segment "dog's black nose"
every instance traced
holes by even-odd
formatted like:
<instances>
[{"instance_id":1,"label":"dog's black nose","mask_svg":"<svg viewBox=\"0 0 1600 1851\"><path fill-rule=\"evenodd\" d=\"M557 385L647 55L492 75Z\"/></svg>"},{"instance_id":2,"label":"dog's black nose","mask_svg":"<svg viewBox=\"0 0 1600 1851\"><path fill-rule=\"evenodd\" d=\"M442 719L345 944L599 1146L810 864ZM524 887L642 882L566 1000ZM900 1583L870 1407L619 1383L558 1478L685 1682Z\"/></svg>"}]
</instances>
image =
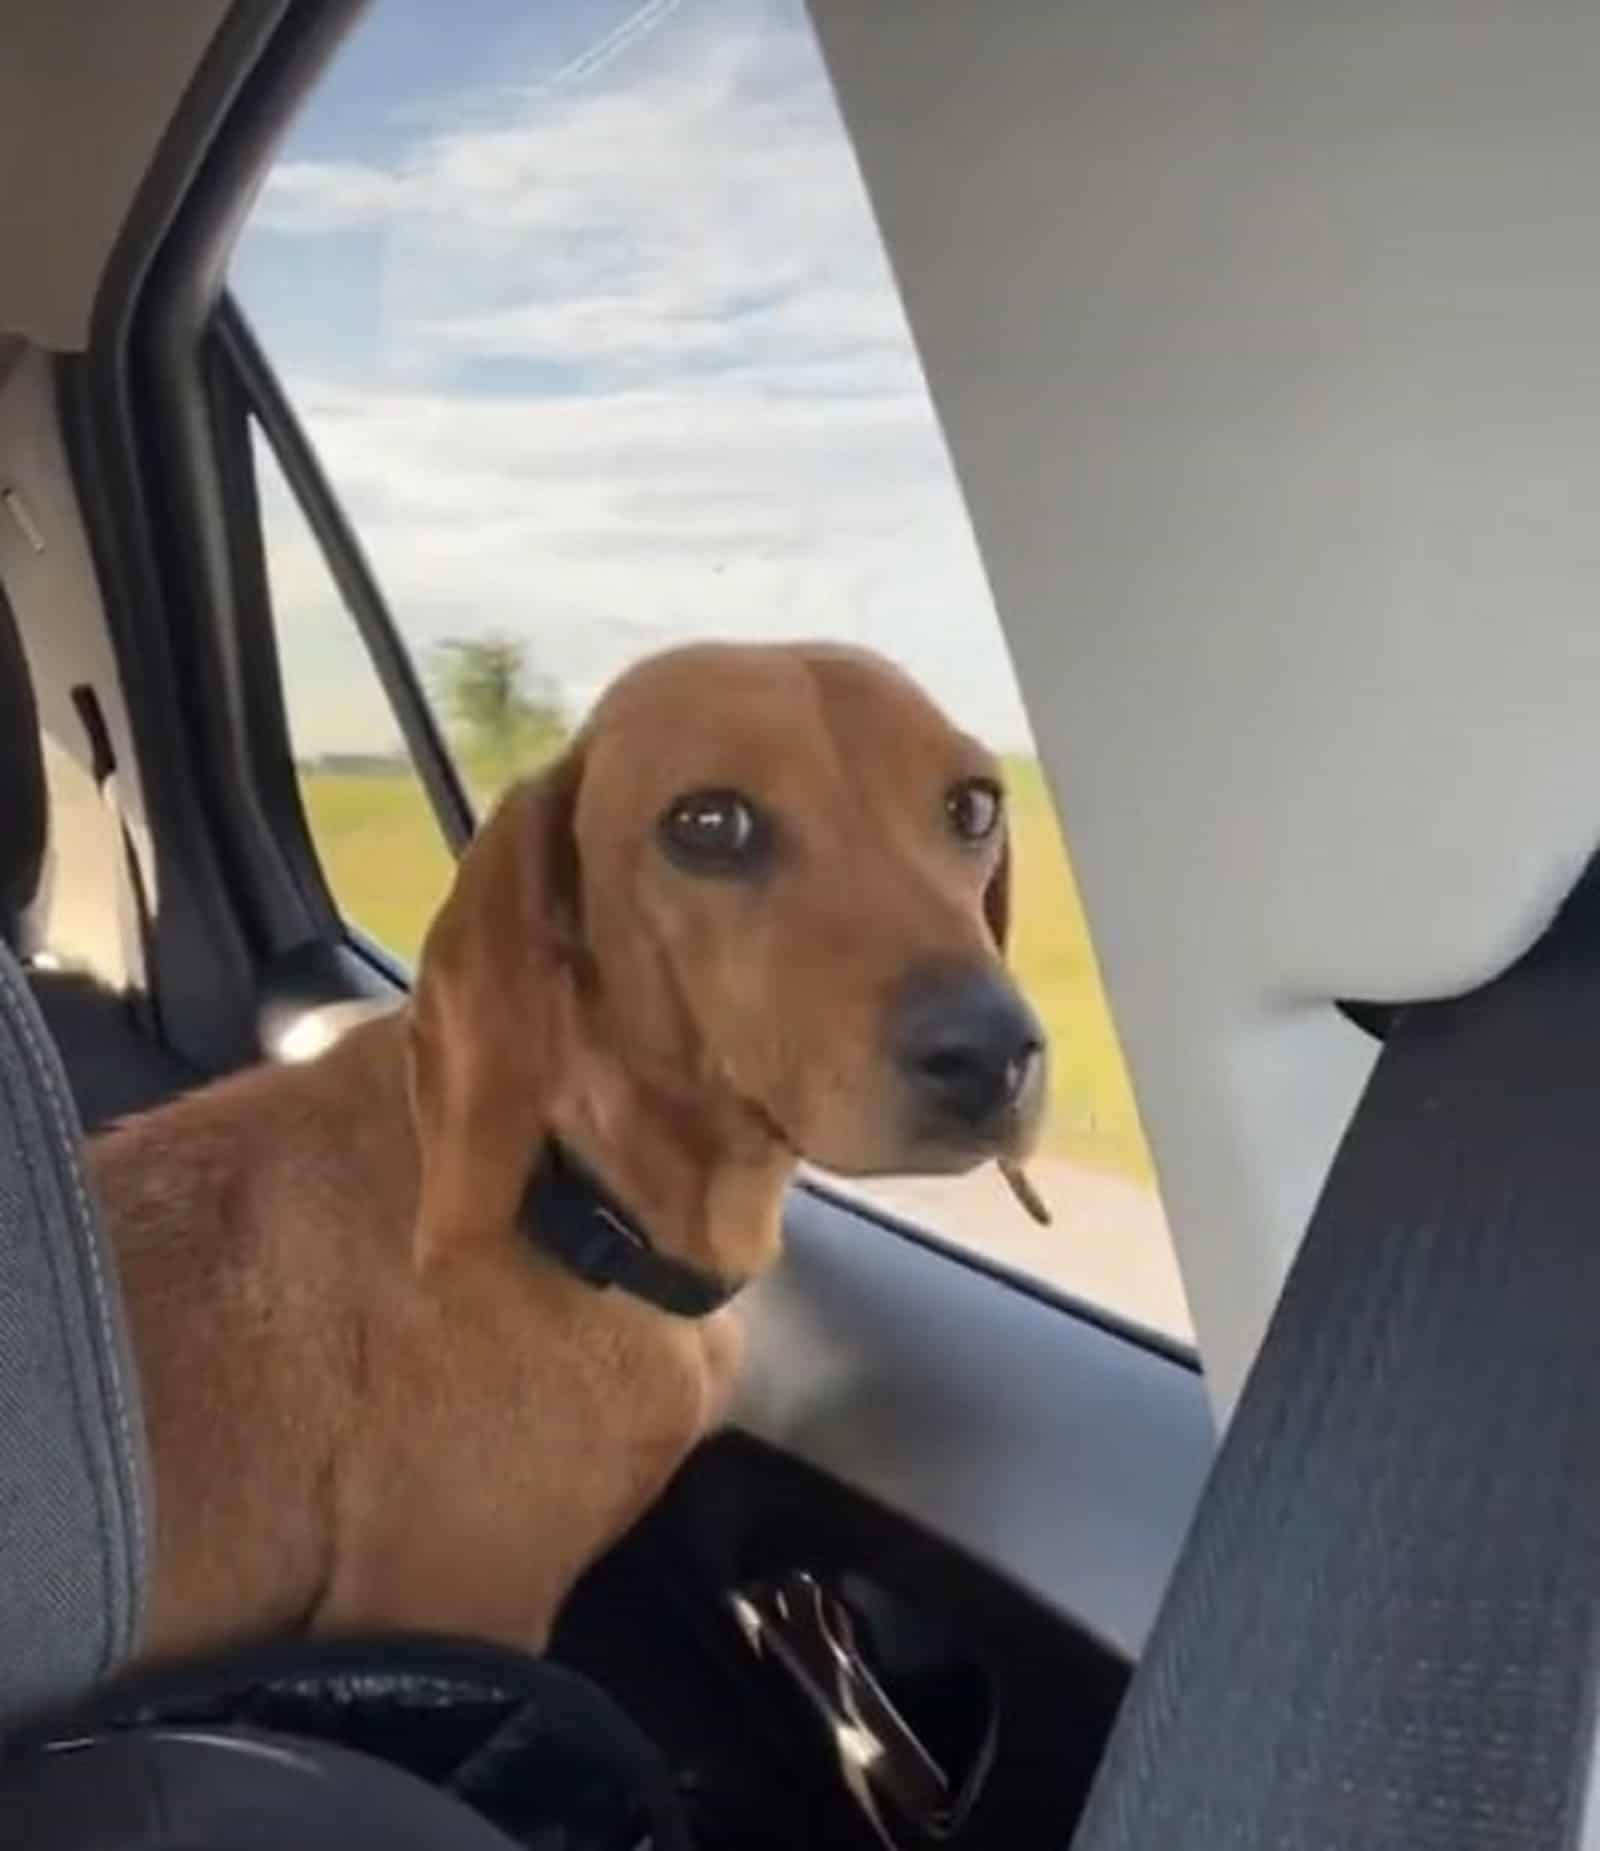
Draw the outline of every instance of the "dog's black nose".
<instances>
[{"instance_id":1,"label":"dog's black nose","mask_svg":"<svg viewBox=\"0 0 1600 1851\"><path fill-rule=\"evenodd\" d=\"M1001 973L984 969L914 984L901 1004L897 1025L897 1051L900 1064L922 1104L936 1119L965 1130L981 1130L1018 1102L1043 1054L1044 1037L1036 1016Z\"/></svg>"}]
</instances>

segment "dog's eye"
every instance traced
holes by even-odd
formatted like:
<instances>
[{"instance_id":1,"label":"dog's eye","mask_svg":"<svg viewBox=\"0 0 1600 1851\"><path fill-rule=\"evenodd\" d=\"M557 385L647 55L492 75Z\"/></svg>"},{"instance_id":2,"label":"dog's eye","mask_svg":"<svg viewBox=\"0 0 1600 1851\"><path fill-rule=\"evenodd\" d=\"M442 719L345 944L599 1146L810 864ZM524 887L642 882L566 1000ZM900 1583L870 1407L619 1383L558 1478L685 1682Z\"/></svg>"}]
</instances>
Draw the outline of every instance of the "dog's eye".
<instances>
[{"instance_id":1,"label":"dog's eye","mask_svg":"<svg viewBox=\"0 0 1600 1851\"><path fill-rule=\"evenodd\" d=\"M762 816L746 798L732 790L701 790L679 796L663 814L658 828L667 853L678 865L691 872L732 874L747 871L763 853L770 835Z\"/></svg>"},{"instance_id":2,"label":"dog's eye","mask_svg":"<svg viewBox=\"0 0 1600 1851\"><path fill-rule=\"evenodd\" d=\"M1003 807L1002 792L997 784L986 778L972 778L956 783L945 796L945 811L951 829L961 840L972 843L981 842L992 834L1000 819Z\"/></svg>"}]
</instances>

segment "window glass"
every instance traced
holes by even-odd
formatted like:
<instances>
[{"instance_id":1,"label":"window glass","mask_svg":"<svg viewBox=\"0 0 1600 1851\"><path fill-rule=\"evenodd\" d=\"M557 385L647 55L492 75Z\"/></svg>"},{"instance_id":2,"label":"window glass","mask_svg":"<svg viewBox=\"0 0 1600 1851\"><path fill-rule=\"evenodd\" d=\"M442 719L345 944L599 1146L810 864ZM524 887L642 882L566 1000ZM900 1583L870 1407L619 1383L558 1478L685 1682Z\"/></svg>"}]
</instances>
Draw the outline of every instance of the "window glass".
<instances>
[{"instance_id":1,"label":"window glass","mask_svg":"<svg viewBox=\"0 0 1600 1851\"><path fill-rule=\"evenodd\" d=\"M1150 1325L1187 1335L1188 1321L1145 1144L1055 815L966 516L866 199L801 0L590 0L562 9L507 0L379 0L311 103L263 189L237 255L232 282L346 505L479 800L549 750L607 679L636 657L684 638L830 636L868 644L901 661L959 721L1007 754L1018 865L1015 963L1054 1037L1054 1112L1034 1175L1055 1225L1035 1229L991 1167L969 1177L874 1184L875 1200ZM307 795L339 900L365 928L410 954L438 894L438 864L418 850L417 875L392 891L397 833L423 824L416 784L337 766L387 735L364 694L340 701L332 643L317 639L319 733L304 719Z\"/></svg>"},{"instance_id":2,"label":"window glass","mask_svg":"<svg viewBox=\"0 0 1600 1851\"><path fill-rule=\"evenodd\" d=\"M454 866L373 664L345 607L318 542L307 523L264 436L253 426L253 445L278 660L291 746L308 826L333 897L347 920L408 963L415 961L426 925L448 888Z\"/></svg>"}]
</instances>

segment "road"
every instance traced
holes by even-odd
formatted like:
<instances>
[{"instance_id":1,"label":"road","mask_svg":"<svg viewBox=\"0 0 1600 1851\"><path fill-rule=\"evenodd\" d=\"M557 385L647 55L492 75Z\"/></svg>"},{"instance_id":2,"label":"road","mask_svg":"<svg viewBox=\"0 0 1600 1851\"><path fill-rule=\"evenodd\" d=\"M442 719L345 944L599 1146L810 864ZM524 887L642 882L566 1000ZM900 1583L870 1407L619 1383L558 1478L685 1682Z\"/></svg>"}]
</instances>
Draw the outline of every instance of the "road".
<instances>
[{"instance_id":1,"label":"road","mask_svg":"<svg viewBox=\"0 0 1600 1851\"><path fill-rule=\"evenodd\" d=\"M1192 1341L1193 1329L1161 1205L1155 1192L1124 1178L1059 1159L1042 1159L1029 1166L1029 1175L1052 1212L1052 1225L1040 1228L1026 1215L992 1165L961 1178L878 1179L864 1191L883 1206L987 1253L1006 1264L1047 1279L1058 1288L1185 1341Z\"/></svg>"}]
</instances>

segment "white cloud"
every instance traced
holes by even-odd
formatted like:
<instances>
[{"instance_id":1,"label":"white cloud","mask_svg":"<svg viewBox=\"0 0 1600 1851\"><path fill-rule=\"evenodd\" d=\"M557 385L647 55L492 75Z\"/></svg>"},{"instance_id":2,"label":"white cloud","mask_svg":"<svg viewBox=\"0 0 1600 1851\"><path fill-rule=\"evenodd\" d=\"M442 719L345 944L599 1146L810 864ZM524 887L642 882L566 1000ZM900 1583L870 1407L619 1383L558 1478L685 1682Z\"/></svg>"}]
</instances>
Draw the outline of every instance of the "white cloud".
<instances>
[{"instance_id":1,"label":"white cloud","mask_svg":"<svg viewBox=\"0 0 1600 1851\"><path fill-rule=\"evenodd\" d=\"M380 222L394 214L403 202L403 188L394 175L355 162L307 161L282 164L269 173L252 229L292 234L321 234L347 230L358 225Z\"/></svg>"},{"instance_id":2,"label":"white cloud","mask_svg":"<svg viewBox=\"0 0 1600 1851\"><path fill-rule=\"evenodd\" d=\"M370 353L277 351L280 366L415 645L470 628L516 629L579 702L629 658L684 635L846 635L901 657L964 721L1009 745L1025 735L993 609L850 152L799 6L745 0L688 0L639 8L633 25L550 84L516 84L440 106L459 126L421 132L389 166L290 161L271 176L251 232L315 282L322 244L364 226L381 239L380 308ZM356 724L353 702L330 699L312 731ZM300 635L322 605L302 595Z\"/></svg>"}]
</instances>

